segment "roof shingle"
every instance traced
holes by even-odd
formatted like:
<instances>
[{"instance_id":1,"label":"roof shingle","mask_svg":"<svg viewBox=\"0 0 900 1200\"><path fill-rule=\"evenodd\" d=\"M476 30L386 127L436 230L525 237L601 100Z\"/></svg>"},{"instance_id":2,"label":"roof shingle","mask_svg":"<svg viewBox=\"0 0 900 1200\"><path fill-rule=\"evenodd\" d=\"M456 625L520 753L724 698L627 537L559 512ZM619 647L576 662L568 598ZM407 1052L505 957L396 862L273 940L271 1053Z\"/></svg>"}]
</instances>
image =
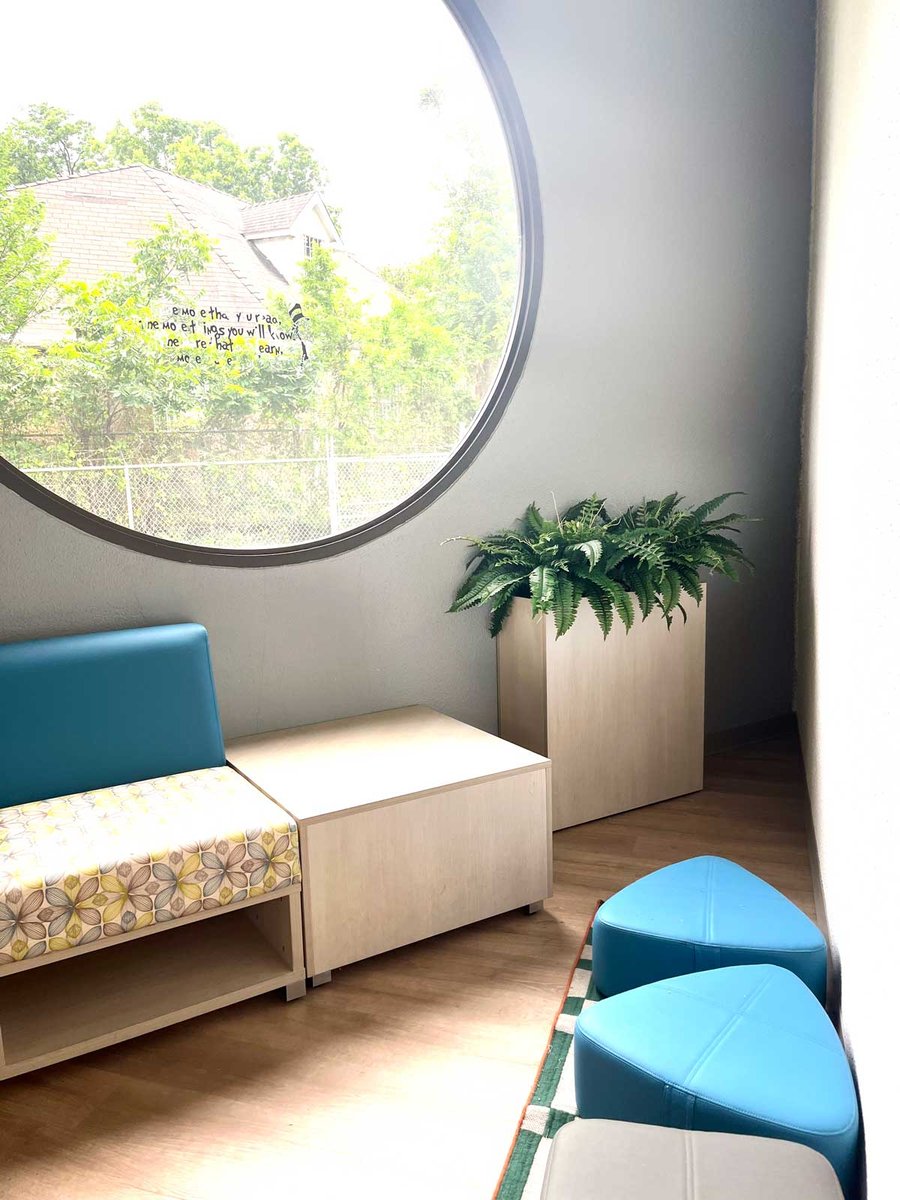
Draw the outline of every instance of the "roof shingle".
<instances>
[{"instance_id":1,"label":"roof shingle","mask_svg":"<svg viewBox=\"0 0 900 1200\"><path fill-rule=\"evenodd\" d=\"M315 196L316 192L308 192L267 202L248 205L243 209L243 232L247 237L251 237L287 231Z\"/></svg>"}]
</instances>

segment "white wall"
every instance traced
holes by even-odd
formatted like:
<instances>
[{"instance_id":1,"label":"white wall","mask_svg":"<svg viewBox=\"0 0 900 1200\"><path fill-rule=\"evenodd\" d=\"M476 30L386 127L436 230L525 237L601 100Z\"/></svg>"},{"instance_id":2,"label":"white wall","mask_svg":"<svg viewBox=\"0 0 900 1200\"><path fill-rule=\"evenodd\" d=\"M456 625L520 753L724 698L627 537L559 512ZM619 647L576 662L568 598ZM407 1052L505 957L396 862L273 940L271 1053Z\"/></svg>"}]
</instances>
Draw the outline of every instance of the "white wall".
<instances>
[{"instance_id":1,"label":"white wall","mask_svg":"<svg viewBox=\"0 0 900 1200\"><path fill-rule=\"evenodd\" d=\"M545 283L533 348L516 396L494 437L467 474L429 510L376 543L328 561L266 570L215 569L169 563L93 540L0 488L0 637L11 638L192 618L209 626L226 732L232 734L421 700L491 729L495 721L495 662L481 615L444 616L465 557L462 547L439 545L449 535L490 530L515 518L532 498L547 504L553 488L562 504L598 488L618 504L679 487L695 500L732 488L747 491L746 508L765 519L746 538L759 571L751 583L713 587L710 610L708 712L710 729L723 729L788 711L791 703L793 529L806 294L814 0L484 0L482 5L517 83L534 141L543 197L546 243Z\"/></svg>"},{"instance_id":2,"label":"white wall","mask_svg":"<svg viewBox=\"0 0 900 1200\"><path fill-rule=\"evenodd\" d=\"M900 711L900 638L897 609L900 592L900 504L900 232L900 8L895 0L823 0L820 11L815 203L810 343L805 420L798 607L798 706L831 937L840 969L840 1017L857 1071L866 1130L869 1197L890 1200L900 1194L900 1168L897 1163L897 1075L900 1070L900 1037L897 1032L897 859L900 852L900 798L896 752Z\"/></svg>"}]
</instances>

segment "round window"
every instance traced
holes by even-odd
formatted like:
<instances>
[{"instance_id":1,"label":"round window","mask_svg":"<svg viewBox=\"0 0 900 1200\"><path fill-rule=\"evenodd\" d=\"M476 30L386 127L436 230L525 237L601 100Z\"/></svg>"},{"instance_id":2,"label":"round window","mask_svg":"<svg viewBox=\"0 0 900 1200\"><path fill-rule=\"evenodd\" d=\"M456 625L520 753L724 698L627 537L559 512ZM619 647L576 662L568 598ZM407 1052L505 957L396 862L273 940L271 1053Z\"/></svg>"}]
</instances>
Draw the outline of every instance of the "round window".
<instances>
[{"instance_id":1,"label":"round window","mask_svg":"<svg viewBox=\"0 0 900 1200\"><path fill-rule=\"evenodd\" d=\"M11 57L0 86L0 479L58 515L110 539L174 558L256 565L333 552L387 528L424 504L461 471L500 414L526 347L537 292L537 214L524 126L501 61L473 5L432 0L333 0L321 6L274 0L261 12L166 3L125 11L112 0L57 8L32 54ZM9 44L35 45L32 14L22 7L5 15Z\"/></svg>"}]
</instances>

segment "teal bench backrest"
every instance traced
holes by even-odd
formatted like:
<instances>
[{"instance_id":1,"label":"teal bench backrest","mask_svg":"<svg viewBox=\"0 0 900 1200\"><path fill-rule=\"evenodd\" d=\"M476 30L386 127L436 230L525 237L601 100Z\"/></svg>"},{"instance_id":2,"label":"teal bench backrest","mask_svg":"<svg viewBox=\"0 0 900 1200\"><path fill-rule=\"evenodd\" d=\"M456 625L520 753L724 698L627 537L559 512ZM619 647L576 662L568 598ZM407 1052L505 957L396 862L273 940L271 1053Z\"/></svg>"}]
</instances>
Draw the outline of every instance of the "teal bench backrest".
<instances>
[{"instance_id":1,"label":"teal bench backrest","mask_svg":"<svg viewBox=\"0 0 900 1200\"><path fill-rule=\"evenodd\" d=\"M0 645L0 807L224 764L225 754L205 628L197 624L177 624Z\"/></svg>"}]
</instances>

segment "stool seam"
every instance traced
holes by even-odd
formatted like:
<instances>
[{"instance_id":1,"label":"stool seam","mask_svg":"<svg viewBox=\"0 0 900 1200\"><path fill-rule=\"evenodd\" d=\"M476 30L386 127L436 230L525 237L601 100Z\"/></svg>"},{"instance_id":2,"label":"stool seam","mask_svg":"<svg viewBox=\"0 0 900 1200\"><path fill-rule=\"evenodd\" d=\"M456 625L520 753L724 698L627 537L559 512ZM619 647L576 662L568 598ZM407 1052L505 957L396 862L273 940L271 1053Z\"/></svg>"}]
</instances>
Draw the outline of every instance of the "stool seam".
<instances>
[{"instance_id":1,"label":"stool seam","mask_svg":"<svg viewBox=\"0 0 900 1200\"><path fill-rule=\"evenodd\" d=\"M773 1129L785 1129L798 1133L807 1134L814 1137L827 1138L837 1137L849 1131L858 1123L858 1114L845 1125L835 1129L812 1129L803 1126L775 1121L771 1116L767 1117L736 1105L731 1105L703 1096L703 1103L715 1108L723 1113L736 1112L752 1118ZM696 1093L692 1093L697 1099Z\"/></svg>"},{"instance_id":2,"label":"stool seam","mask_svg":"<svg viewBox=\"0 0 900 1200\"><path fill-rule=\"evenodd\" d=\"M704 925L706 937L706 944L709 944L712 940L713 902L713 885L715 858L711 857L708 864L707 877L705 900L705 916Z\"/></svg>"},{"instance_id":3,"label":"stool seam","mask_svg":"<svg viewBox=\"0 0 900 1200\"><path fill-rule=\"evenodd\" d=\"M749 1018L757 1025L783 1033L787 1033L792 1037L812 1043L812 1044L846 1059L846 1054L842 1046L819 1040L808 1033L790 1030L758 1016L753 1016ZM661 981L655 985L658 990L685 997L699 1002L723 1012L731 1012L724 1005L706 997L701 997L691 992L669 986L667 981Z\"/></svg>"},{"instance_id":4,"label":"stool seam","mask_svg":"<svg viewBox=\"0 0 900 1200\"><path fill-rule=\"evenodd\" d=\"M713 1053L722 1043L744 1016L747 1011L771 983L771 977L765 977L752 993L746 997L739 1008L733 1012L731 1017L722 1029L717 1032L707 1046L700 1054L683 1082L683 1086L688 1087L692 1079Z\"/></svg>"},{"instance_id":5,"label":"stool seam","mask_svg":"<svg viewBox=\"0 0 900 1200\"><path fill-rule=\"evenodd\" d=\"M602 922L611 930L632 934L651 940L661 941L676 945L707 946L711 944L694 937L680 937L673 935L654 933L635 927L617 924L609 920ZM726 950L743 950L795 955L808 954L823 954L825 950L823 934L823 944L815 947L797 948L768 946L748 943L714 942L718 948Z\"/></svg>"},{"instance_id":6,"label":"stool seam","mask_svg":"<svg viewBox=\"0 0 900 1200\"><path fill-rule=\"evenodd\" d=\"M788 1129L794 1132L808 1134L812 1136L827 1137L837 1136L851 1129L858 1120L858 1112L846 1125L834 1130L812 1129L802 1126L774 1121L771 1116L766 1116L735 1104L727 1104L704 1095L699 1098L696 1092L686 1093L723 1112L736 1112L752 1118L773 1129ZM671 1091L684 1091L681 1085L668 1081L615 1052L587 1035L585 1035L592 1045L631 1070L658 1085L663 1083L665 1100Z\"/></svg>"}]
</instances>

